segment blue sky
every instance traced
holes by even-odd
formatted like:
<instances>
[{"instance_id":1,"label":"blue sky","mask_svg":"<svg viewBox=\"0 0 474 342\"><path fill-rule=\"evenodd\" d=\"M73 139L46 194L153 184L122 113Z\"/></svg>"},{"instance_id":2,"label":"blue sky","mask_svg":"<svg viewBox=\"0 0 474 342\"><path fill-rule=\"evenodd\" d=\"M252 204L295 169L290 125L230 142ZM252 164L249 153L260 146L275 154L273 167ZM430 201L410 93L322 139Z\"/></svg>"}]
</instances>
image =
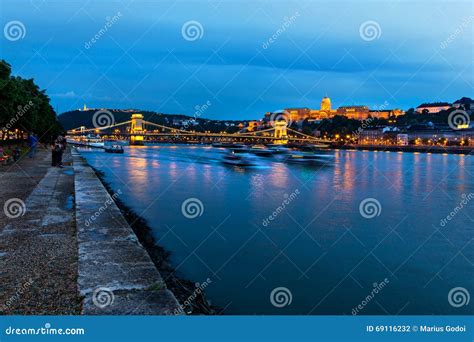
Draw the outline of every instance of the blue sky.
<instances>
[{"instance_id":1,"label":"blue sky","mask_svg":"<svg viewBox=\"0 0 474 342\"><path fill-rule=\"evenodd\" d=\"M14 74L27 78L34 78L42 88L46 88L55 108L62 112L81 107L134 108L170 113L194 114L197 106L211 103L201 116L215 119L249 119L262 117L265 112L290 107L305 107L318 108L322 97L328 94L334 106L360 104L406 109L428 101L454 101L460 97L473 95L473 6L471 2L397 1L213 1L78 1L6 0L1 3L1 23L4 30L1 42L1 57L12 64ZM12 41L6 38L5 27L10 21L20 21L24 27L24 38ZM182 27L190 21L197 22L198 37L182 35ZM102 35L99 31L112 20L114 20ZM96 43L90 43L95 34L100 36Z\"/></svg>"}]
</instances>

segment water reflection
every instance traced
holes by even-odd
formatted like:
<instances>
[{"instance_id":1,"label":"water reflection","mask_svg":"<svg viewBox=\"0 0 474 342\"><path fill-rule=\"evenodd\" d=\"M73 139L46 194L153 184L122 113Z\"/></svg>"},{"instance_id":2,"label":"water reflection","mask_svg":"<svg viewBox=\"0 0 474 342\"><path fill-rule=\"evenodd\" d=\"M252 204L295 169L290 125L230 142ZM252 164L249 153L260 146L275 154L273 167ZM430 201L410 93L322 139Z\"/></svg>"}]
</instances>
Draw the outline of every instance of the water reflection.
<instances>
[{"instance_id":1,"label":"water reflection","mask_svg":"<svg viewBox=\"0 0 474 342\"><path fill-rule=\"evenodd\" d=\"M443 234L432 234L441 219L459 204L462 194L474 191L473 164L466 156L402 153L381 153L354 151L334 151L334 166L308 168L288 164L262 157L255 168L228 167L220 163L221 151L210 147L160 146L154 147L126 148L125 155L111 155L95 152L84 154L88 161L105 173L113 188L124 190L121 180L133 185L132 190L125 189L124 199L130 207L147 219L161 245L171 252L171 262L183 276L197 282L203 279L219 277L206 291L211 301L231 314L347 314L367 296L367 289L392 273L389 287L379 294L377 299L388 312L398 312L404 303L410 302L402 314L463 314L446 303L446 290L462 283L464 287L474 286L474 270L466 258L453 258L472 236L472 223L466 214L457 215L449 229L443 229ZM293 292L293 304L280 311L268 302L269 293L277 286L288 286ZM191 220L181 215L181 203L188 197L198 197L205 207L203 215ZM376 198L382 205L381 214L371 219L364 218L359 211L359 202L368 197ZM377 304L364 309L364 314L386 314ZM291 195L298 188L299 194L282 206L286 194ZM159 229L164 226L173 227L174 236ZM362 287L347 277L349 271ZM466 247L463 252L470 258L473 254ZM261 222L271 216L268 225L264 226ZM433 277L440 270L439 277ZM450 259L449 267L444 267Z\"/></svg>"}]
</instances>

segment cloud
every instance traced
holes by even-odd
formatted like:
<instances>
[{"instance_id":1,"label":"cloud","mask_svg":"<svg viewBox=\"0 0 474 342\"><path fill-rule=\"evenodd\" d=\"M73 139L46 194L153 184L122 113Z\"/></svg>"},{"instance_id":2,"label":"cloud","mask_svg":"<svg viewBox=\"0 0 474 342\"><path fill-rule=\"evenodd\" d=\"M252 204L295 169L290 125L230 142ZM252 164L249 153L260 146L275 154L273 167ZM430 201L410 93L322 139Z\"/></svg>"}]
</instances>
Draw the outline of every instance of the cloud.
<instances>
[{"instance_id":1,"label":"cloud","mask_svg":"<svg viewBox=\"0 0 474 342\"><path fill-rule=\"evenodd\" d=\"M52 97L65 98L78 98L79 96L73 91L68 91L64 93L55 93L51 94Z\"/></svg>"}]
</instances>

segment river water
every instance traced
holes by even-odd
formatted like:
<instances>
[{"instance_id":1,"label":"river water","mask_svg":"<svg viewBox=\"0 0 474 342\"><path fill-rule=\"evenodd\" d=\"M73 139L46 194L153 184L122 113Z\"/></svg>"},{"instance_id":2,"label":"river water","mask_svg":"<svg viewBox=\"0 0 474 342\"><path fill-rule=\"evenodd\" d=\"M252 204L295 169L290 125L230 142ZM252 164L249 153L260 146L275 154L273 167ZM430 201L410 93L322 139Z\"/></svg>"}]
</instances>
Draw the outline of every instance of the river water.
<instances>
[{"instance_id":1,"label":"river water","mask_svg":"<svg viewBox=\"0 0 474 342\"><path fill-rule=\"evenodd\" d=\"M330 151L331 163L325 166L304 166L284 163L269 157L259 157L257 167L241 168L224 165L219 161L225 150L208 146L187 146L157 145L126 147L123 155L108 154L101 151L84 151L83 154L92 166L102 171L114 190L122 190L121 200L149 223L159 245L171 252L171 262L180 276L205 285L208 300L230 314L473 314L473 304L465 305L467 295L474 293L474 168L471 156L357 151ZM183 213L182 205L187 199L190 204Z\"/></svg>"}]
</instances>

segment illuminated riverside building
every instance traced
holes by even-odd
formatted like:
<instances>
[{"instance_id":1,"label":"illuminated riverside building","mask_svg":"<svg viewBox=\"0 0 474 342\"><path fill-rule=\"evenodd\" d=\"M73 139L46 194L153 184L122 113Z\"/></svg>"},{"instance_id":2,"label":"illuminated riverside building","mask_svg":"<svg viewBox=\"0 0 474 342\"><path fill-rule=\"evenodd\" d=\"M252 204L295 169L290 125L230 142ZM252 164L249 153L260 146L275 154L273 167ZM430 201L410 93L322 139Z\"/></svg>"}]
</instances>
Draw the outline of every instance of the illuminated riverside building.
<instances>
[{"instance_id":1,"label":"illuminated riverside building","mask_svg":"<svg viewBox=\"0 0 474 342\"><path fill-rule=\"evenodd\" d=\"M369 108L366 106L342 106L344 107L339 107L337 110L337 114L340 115L344 116L350 119L361 120L365 120L369 118L370 112Z\"/></svg>"},{"instance_id":2,"label":"illuminated riverside building","mask_svg":"<svg viewBox=\"0 0 474 342\"><path fill-rule=\"evenodd\" d=\"M401 109L379 110L371 110L366 106L345 106L343 107L339 107L337 111L339 115L346 116L347 118L359 120L366 120L369 118L388 119L393 116L403 115L404 113Z\"/></svg>"},{"instance_id":3,"label":"illuminated riverside building","mask_svg":"<svg viewBox=\"0 0 474 342\"><path fill-rule=\"evenodd\" d=\"M300 108L286 108L285 110L289 115L291 121L299 121L308 119L309 120L321 120L334 117L337 113L337 111L331 109L331 103L330 98L324 97L321 102L320 109L318 110L314 110L306 107Z\"/></svg>"},{"instance_id":4,"label":"illuminated riverside building","mask_svg":"<svg viewBox=\"0 0 474 342\"><path fill-rule=\"evenodd\" d=\"M256 130L261 124L261 122L257 121L250 121L248 122L247 131L249 131L250 132Z\"/></svg>"},{"instance_id":5,"label":"illuminated riverside building","mask_svg":"<svg viewBox=\"0 0 474 342\"><path fill-rule=\"evenodd\" d=\"M400 109L393 109L391 110L370 110L370 114L369 112L370 117L375 118L379 118L388 119L393 116L396 117L402 115L404 115L404 111L403 111Z\"/></svg>"},{"instance_id":6,"label":"illuminated riverside building","mask_svg":"<svg viewBox=\"0 0 474 342\"><path fill-rule=\"evenodd\" d=\"M405 114L401 109L396 109L370 110L368 106L342 106L336 109L332 109L331 105L331 101L329 97L324 97L321 102L320 109L311 109L307 107L295 108L287 108L284 110L287 114L292 122L307 120L313 121L319 121L325 119L330 119L337 115L345 116L350 119L361 120L366 120L370 117L387 119L392 116L397 116ZM270 112L265 113L264 121L270 121L272 113Z\"/></svg>"},{"instance_id":7,"label":"illuminated riverside building","mask_svg":"<svg viewBox=\"0 0 474 342\"><path fill-rule=\"evenodd\" d=\"M445 102L439 102L435 103L424 103L420 105L416 108L416 112L421 113L429 113L431 114L438 113L443 110L448 110L451 106L449 103Z\"/></svg>"},{"instance_id":8,"label":"illuminated riverside building","mask_svg":"<svg viewBox=\"0 0 474 342\"><path fill-rule=\"evenodd\" d=\"M363 130L358 137L358 143L362 145L436 145L441 146L445 145L468 146L474 146L474 129L453 130L448 128L420 128L413 130L404 131L403 133L398 131L391 131L380 128L369 128Z\"/></svg>"}]
</instances>

